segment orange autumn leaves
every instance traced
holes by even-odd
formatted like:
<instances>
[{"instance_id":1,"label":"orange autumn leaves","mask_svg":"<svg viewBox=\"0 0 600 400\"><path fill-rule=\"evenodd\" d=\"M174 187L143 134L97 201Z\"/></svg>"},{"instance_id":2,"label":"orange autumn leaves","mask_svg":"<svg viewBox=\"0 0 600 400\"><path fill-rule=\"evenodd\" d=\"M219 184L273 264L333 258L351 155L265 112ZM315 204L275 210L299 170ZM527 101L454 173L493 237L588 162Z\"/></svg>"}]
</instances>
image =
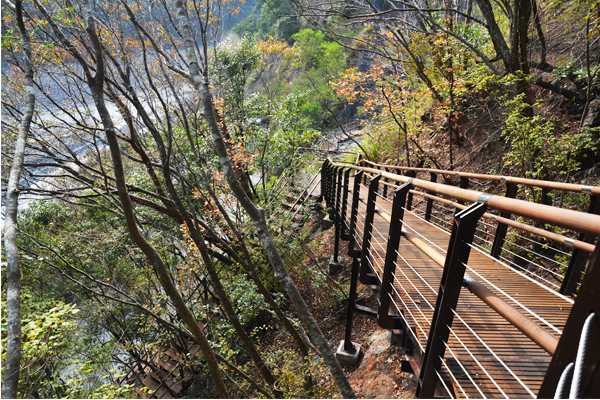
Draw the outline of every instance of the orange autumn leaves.
<instances>
[{"instance_id":1,"label":"orange autumn leaves","mask_svg":"<svg viewBox=\"0 0 600 400\"><path fill-rule=\"evenodd\" d=\"M343 73L334 81L330 81L331 86L338 96L342 97L346 101L350 103L360 101L362 104L362 113L384 117L393 113L403 113L407 100L412 98L413 94L405 88L404 75L390 73L383 63L378 63L371 66L369 72L360 72L356 69L348 69Z\"/></svg>"}]
</instances>

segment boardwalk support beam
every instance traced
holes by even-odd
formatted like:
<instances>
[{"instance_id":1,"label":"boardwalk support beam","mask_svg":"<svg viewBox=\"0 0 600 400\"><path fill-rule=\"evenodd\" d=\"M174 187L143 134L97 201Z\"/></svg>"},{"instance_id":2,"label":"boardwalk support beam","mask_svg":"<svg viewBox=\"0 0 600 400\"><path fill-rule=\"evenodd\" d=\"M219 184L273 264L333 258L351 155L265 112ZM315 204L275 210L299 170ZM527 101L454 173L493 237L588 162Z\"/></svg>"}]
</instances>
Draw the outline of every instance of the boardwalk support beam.
<instances>
[{"instance_id":1,"label":"boardwalk support beam","mask_svg":"<svg viewBox=\"0 0 600 400\"><path fill-rule=\"evenodd\" d=\"M435 309L433 316L416 393L416 398L433 398L438 381L437 375L440 371L442 362L445 352L445 344L448 340L449 334L449 329L452 325L454 315L463 282L466 266L470 252L470 248L476 228L477 222L487 209L487 205L483 203L475 203L456 215L454 221L443 272L438 293Z\"/></svg>"}]
</instances>

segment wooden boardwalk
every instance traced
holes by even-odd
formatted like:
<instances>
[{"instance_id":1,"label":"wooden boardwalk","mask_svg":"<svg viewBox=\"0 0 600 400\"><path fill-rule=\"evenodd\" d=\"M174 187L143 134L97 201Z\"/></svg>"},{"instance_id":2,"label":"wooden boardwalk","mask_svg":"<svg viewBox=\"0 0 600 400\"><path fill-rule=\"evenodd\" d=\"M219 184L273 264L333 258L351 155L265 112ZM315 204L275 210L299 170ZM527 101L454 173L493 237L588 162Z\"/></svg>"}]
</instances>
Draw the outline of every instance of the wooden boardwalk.
<instances>
[{"instance_id":1,"label":"wooden boardwalk","mask_svg":"<svg viewBox=\"0 0 600 400\"><path fill-rule=\"evenodd\" d=\"M443 361L440 375L450 395L462 398L527 398L536 397L551 359L550 355L463 286L461 291ZM532 321L558 339L573 305L573 301L515 271L477 248L472 247L466 273L524 314ZM401 315L420 346L413 350L424 354L443 269L422 251L403 237L400 242L397 264L393 281L392 312ZM390 225L381 214L391 214L392 202L378 195L376 206L380 212L375 214L370 251L372 257L371 268L381 283ZM403 221L403 229L420 236L445 257L451 234L426 221L417 213L405 211ZM362 246L366 208L367 189L362 185L355 236L358 247ZM345 223L350 224L352 194L350 190Z\"/></svg>"}]
</instances>

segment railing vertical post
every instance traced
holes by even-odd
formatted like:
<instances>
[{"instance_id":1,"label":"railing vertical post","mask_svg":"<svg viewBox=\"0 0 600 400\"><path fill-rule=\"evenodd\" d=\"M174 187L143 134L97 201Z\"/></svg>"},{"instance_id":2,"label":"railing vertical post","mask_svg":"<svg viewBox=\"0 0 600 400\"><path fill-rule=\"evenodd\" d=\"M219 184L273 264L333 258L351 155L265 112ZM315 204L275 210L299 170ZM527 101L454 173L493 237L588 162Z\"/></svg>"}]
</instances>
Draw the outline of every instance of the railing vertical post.
<instances>
[{"instance_id":1,"label":"railing vertical post","mask_svg":"<svg viewBox=\"0 0 600 400\"><path fill-rule=\"evenodd\" d=\"M581 375L578 383L581 389L580 398L600 398L600 387L598 377L600 373L600 342L598 338L600 330L600 299L598 283L600 279L600 241L598 241L587 268L576 298L563 330L563 333L548 368L538 394L538 398L545 399L550 399L554 397L557 386L563 372L570 362L576 361L582 363ZM587 341L583 359L578 360L578 348L581 342L582 329L587 318L592 313L596 313L596 318L591 327L591 334Z\"/></svg>"},{"instance_id":2,"label":"railing vertical post","mask_svg":"<svg viewBox=\"0 0 600 400\"><path fill-rule=\"evenodd\" d=\"M409 211L412 210L413 197L413 193L409 193L408 196L405 208ZM405 175L411 178L415 178L416 176L416 172L414 171L407 171ZM397 173L400 174L402 173L398 170Z\"/></svg>"},{"instance_id":3,"label":"railing vertical post","mask_svg":"<svg viewBox=\"0 0 600 400\"><path fill-rule=\"evenodd\" d=\"M502 223L498 223L492 248L490 253L493 258L499 258L504 244L508 226ZM510 182L506 182L506 190L505 197L510 198L515 198L518 188L517 184ZM507 219L511 217L511 213L506 212L502 212L500 216Z\"/></svg>"},{"instance_id":4,"label":"railing vertical post","mask_svg":"<svg viewBox=\"0 0 600 400\"><path fill-rule=\"evenodd\" d=\"M336 179L336 173L337 167L331 166L329 173L329 191L328 191L330 199L330 205L329 214L331 221L335 222L335 209L336 203L335 205Z\"/></svg>"},{"instance_id":5,"label":"railing vertical post","mask_svg":"<svg viewBox=\"0 0 600 400\"><path fill-rule=\"evenodd\" d=\"M391 292L397 258L397 252L399 245L401 236L404 211L407 195L412 186L411 179L408 182L402 185L394 191L390 226L386 251L386 255L380 293L380 298L378 312L378 323L380 327L387 329L397 329L401 328L400 319L389 316L389 312L391 301Z\"/></svg>"},{"instance_id":6,"label":"railing vertical post","mask_svg":"<svg viewBox=\"0 0 600 400\"><path fill-rule=\"evenodd\" d=\"M416 398L433 398L438 380L436 372L439 373L449 335L449 328L452 324L456 307L465 275L466 264L470 253L470 244L473 239L476 228L477 222L487 209L486 202L473 204L456 215L454 221L446 259L438 293L435 309L433 316L416 393Z\"/></svg>"},{"instance_id":7,"label":"railing vertical post","mask_svg":"<svg viewBox=\"0 0 600 400\"><path fill-rule=\"evenodd\" d=\"M359 279L361 283L368 285L377 283L377 281L369 266L370 258L370 247L372 235L373 225L376 203L377 193L379 185L379 181L382 176L380 174L370 179L369 186L364 229L363 238L361 245L361 265Z\"/></svg>"},{"instance_id":8,"label":"railing vertical post","mask_svg":"<svg viewBox=\"0 0 600 400\"><path fill-rule=\"evenodd\" d=\"M550 190L546 188L542 188L540 198L540 204L551 205L552 205L552 200L549 195L550 191Z\"/></svg>"},{"instance_id":9,"label":"railing vertical post","mask_svg":"<svg viewBox=\"0 0 600 400\"><path fill-rule=\"evenodd\" d=\"M385 198L387 198L388 188L388 186L384 184L383 187L383 191L382 196ZM385 172L389 172L389 169L386 167L382 167L382 168ZM386 178L383 178L383 182L386 183L390 181Z\"/></svg>"},{"instance_id":10,"label":"railing vertical post","mask_svg":"<svg viewBox=\"0 0 600 400\"><path fill-rule=\"evenodd\" d=\"M469 178L459 176L460 180L460 182L459 187L463 189L468 189L470 183ZM463 202L464 205L468 205L468 202Z\"/></svg>"},{"instance_id":11,"label":"railing vertical post","mask_svg":"<svg viewBox=\"0 0 600 400\"><path fill-rule=\"evenodd\" d=\"M355 248L356 246L356 225L357 221L358 207L360 195L360 187L362 178L364 174L363 170L355 174L353 185L353 193L351 209L351 216L350 221L349 232L348 255L353 258L360 258L361 251Z\"/></svg>"},{"instance_id":12,"label":"railing vertical post","mask_svg":"<svg viewBox=\"0 0 600 400\"><path fill-rule=\"evenodd\" d=\"M349 177L351 169L347 168L344 174L342 201L341 210L341 239L348 240L349 236L347 230L346 231L347 225L346 221L347 211L347 206L349 181Z\"/></svg>"},{"instance_id":13,"label":"railing vertical post","mask_svg":"<svg viewBox=\"0 0 600 400\"><path fill-rule=\"evenodd\" d=\"M336 170L336 174L333 179L336 179L336 183L335 202L336 217L339 217L341 214L341 203L342 185L343 171L343 167L338 167Z\"/></svg>"},{"instance_id":14,"label":"railing vertical post","mask_svg":"<svg viewBox=\"0 0 600 400\"><path fill-rule=\"evenodd\" d=\"M342 179L342 173L343 167L336 168L337 176L335 174L333 179L337 181L336 187L335 198L335 208L334 215L335 233L334 248L333 263L339 263L338 255L339 257L339 245L342 226L341 213L341 201Z\"/></svg>"},{"instance_id":15,"label":"railing vertical post","mask_svg":"<svg viewBox=\"0 0 600 400\"><path fill-rule=\"evenodd\" d=\"M571 295L577 293L577 286L585 270L585 267L589 256L578 249L574 249L560 289L560 293L566 295ZM588 213L596 214L600 214L600 196L594 195L590 195L590 204L588 209ZM594 237L590 235L582 234L579 235L578 240L587 242L588 243L593 243Z\"/></svg>"},{"instance_id":16,"label":"railing vertical post","mask_svg":"<svg viewBox=\"0 0 600 400\"><path fill-rule=\"evenodd\" d=\"M430 220L433 206L433 199L427 199L425 215L425 220L428 221ZM437 174L430 172L431 180L431 182L437 182Z\"/></svg>"}]
</instances>

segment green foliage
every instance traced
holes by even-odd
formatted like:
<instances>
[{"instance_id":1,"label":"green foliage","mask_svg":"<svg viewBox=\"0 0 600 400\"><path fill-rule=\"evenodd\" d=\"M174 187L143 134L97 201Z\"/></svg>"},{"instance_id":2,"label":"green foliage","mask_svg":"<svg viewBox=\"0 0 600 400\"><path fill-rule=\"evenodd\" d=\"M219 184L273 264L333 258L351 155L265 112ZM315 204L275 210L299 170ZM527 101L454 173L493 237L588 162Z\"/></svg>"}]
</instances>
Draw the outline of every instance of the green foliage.
<instances>
[{"instance_id":1,"label":"green foliage","mask_svg":"<svg viewBox=\"0 0 600 400\"><path fill-rule=\"evenodd\" d=\"M318 136L319 132L312 128L312 121L301 112L310 102L310 93L305 91L292 93L282 98L278 102L270 103L267 98L256 93L248 96L245 104L246 108L254 111L248 115L256 120L266 119L267 124L256 125L250 128L247 150L256 155L253 159L253 166L256 172L266 172L269 176L277 177L285 170L292 169L288 172L292 173L300 160L294 158L297 148L302 145L308 145Z\"/></svg>"},{"instance_id":2,"label":"green foliage","mask_svg":"<svg viewBox=\"0 0 600 400\"><path fill-rule=\"evenodd\" d=\"M593 149L593 143L589 135L584 132L573 133L569 132L563 133L557 131L555 121L544 121L540 115L530 116L531 107L526 101L525 94L520 94L511 99L506 99L502 102L506 112L505 128L502 134L503 138L511 144L511 149L504 157L505 166L517 168L521 171L521 176L537 179L546 179L555 180L561 176L575 172L580 168L580 162L578 156Z\"/></svg>"},{"instance_id":3,"label":"green foliage","mask_svg":"<svg viewBox=\"0 0 600 400\"><path fill-rule=\"evenodd\" d=\"M77 355L82 353L82 332L77 326L80 321L76 316L80 310L69 304L47 298L40 298L26 291L22 295L21 303L22 319L22 342L21 369L18 393L20 398L61 398L65 397L88 398L127 398L133 392L130 386L122 387L113 383L116 377L106 376L100 379L99 372L107 359L96 352L96 358L81 362ZM5 301L2 301L2 361L6 356L5 350L6 338Z\"/></svg>"},{"instance_id":4,"label":"green foliage","mask_svg":"<svg viewBox=\"0 0 600 400\"><path fill-rule=\"evenodd\" d=\"M313 121L314 128L322 127L331 114L340 110L343 104L331 87L331 79L346 69L347 65L347 55L343 47L337 43L328 41L322 32L309 29L304 29L293 35L295 47L299 49L298 61L292 65L303 72L294 80L293 85L297 90L309 91L311 100L301 110L302 114Z\"/></svg>"},{"instance_id":5,"label":"green foliage","mask_svg":"<svg viewBox=\"0 0 600 400\"><path fill-rule=\"evenodd\" d=\"M298 17L292 16L282 16L292 14L292 10L285 0L269 0L268 4L263 0L257 0L254 9L247 19L235 25L231 30L241 37L255 36L260 39L265 39L269 36L279 39L286 40L289 44L293 43L293 35L298 31L301 26L301 21Z\"/></svg>"},{"instance_id":6,"label":"green foliage","mask_svg":"<svg viewBox=\"0 0 600 400\"><path fill-rule=\"evenodd\" d=\"M241 323L245 325L249 323L259 316L260 313L268 309L268 307L263 297L259 292L255 284L243 276L237 276L227 281L228 292L232 303Z\"/></svg>"},{"instance_id":7,"label":"green foliage","mask_svg":"<svg viewBox=\"0 0 600 400\"><path fill-rule=\"evenodd\" d=\"M388 122L378 123L376 122L370 123L363 129L363 133L361 146L366 151L366 155L372 160L384 160L394 155L401 146L404 139L404 134L398 134L398 125L393 121L386 121Z\"/></svg>"},{"instance_id":8,"label":"green foliage","mask_svg":"<svg viewBox=\"0 0 600 400\"><path fill-rule=\"evenodd\" d=\"M295 352L291 350L282 349L266 355L265 361L273 367L273 373L279 378L277 382L277 388L283 391L285 398L333 398L335 394L331 392L331 385L327 385L327 382L330 378L327 370L321 359L316 357L304 360ZM319 377L325 377L326 379L318 381L312 389L312 393L307 393L303 385L304 383L303 379L306 374Z\"/></svg>"},{"instance_id":9,"label":"green foliage","mask_svg":"<svg viewBox=\"0 0 600 400\"><path fill-rule=\"evenodd\" d=\"M224 110L225 117L237 125L239 130L243 130L243 126L247 117L245 110L243 106L249 76L253 70L257 67L260 57L255 40L248 38L244 38L235 42L231 42L220 47L215 60L211 65L211 72L213 75L213 81L217 83L217 94L223 98Z\"/></svg>"}]
</instances>

